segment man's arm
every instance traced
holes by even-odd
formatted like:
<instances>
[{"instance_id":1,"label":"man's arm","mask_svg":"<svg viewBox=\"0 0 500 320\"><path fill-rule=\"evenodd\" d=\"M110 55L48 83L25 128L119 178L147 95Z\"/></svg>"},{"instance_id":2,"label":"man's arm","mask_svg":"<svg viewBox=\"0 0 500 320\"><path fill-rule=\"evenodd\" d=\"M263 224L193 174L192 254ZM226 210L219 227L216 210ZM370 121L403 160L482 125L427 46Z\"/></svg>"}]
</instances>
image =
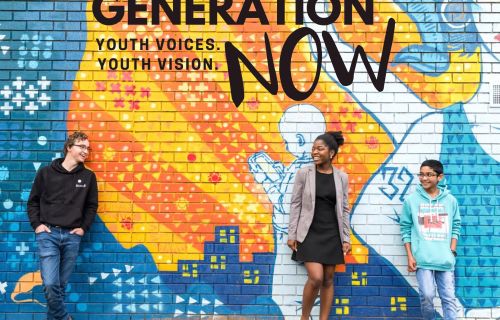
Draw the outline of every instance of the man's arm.
<instances>
[{"instance_id":1,"label":"man's arm","mask_svg":"<svg viewBox=\"0 0 500 320\"><path fill-rule=\"evenodd\" d=\"M39 170L34 180L30 194L28 199L27 206L28 216L32 227L35 231L42 223L40 221L40 205L41 193L43 188L42 183L42 176Z\"/></svg>"},{"instance_id":2,"label":"man's arm","mask_svg":"<svg viewBox=\"0 0 500 320\"><path fill-rule=\"evenodd\" d=\"M92 177L91 179L89 192L87 195L85 206L83 212L83 217L82 228L86 233L90 228L91 224L92 224L97 213L98 205L98 190L96 177L94 173L92 173Z\"/></svg>"}]
</instances>

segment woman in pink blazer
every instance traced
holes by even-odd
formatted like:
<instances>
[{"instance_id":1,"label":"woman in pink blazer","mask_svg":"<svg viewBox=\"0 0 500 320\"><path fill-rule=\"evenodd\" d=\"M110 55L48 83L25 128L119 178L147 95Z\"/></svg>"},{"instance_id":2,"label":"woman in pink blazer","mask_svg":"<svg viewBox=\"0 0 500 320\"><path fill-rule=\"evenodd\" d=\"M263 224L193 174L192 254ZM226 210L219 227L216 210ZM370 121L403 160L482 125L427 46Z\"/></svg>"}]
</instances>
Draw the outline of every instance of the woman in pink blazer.
<instances>
[{"instance_id":1,"label":"woman in pink blazer","mask_svg":"<svg viewBox=\"0 0 500 320\"><path fill-rule=\"evenodd\" d=\"M304 262L309 277L303 289L302 312L301 320L308 320L318 292L320 293L320 320L328 319L334 295L333 280L335 265L345 263L344 255L351 251L349 219L350 210L348 202L348 175L332 166L332 161L344 140L341 132L328 132L317 137L313 145L312 154L314 164L300 169L296 174L291 202L288 239L288 246L293 250L292 259Z\"/></svg>"}]
</instances>

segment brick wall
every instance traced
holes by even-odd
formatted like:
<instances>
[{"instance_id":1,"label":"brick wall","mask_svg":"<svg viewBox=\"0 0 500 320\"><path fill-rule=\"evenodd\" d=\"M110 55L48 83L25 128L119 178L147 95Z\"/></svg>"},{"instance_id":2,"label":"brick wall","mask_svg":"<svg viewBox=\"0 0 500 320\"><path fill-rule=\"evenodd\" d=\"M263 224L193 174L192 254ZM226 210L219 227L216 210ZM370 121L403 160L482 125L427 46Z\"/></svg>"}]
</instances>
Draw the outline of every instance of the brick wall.
<instances>
[{"instance_id":1,"label":"brick wall","mask_svg":"<svg viewBox=\"0 0 500 320\"><path fill-rule=\"evenodd\" d=\"M78 262L67 293L68 310L78 319L128 319L218 316L222 318L296 319L301 314L301 292L307 276L304 267L291 261L286 241L290 195L296 171L307 164L312 140L326 130L342 130L346 140L335 160L335 166L349 174L353 252L337 270L332 318L352 319L421 318L415 276L406 272L406 259L397 224L403 200L416 187L419 165L424 159L437 158L444 163L448 187L460 203L463 227L457 251L456 287L464 318L477 319L499 318L498 261L500 256L498 230L499 181L500 63L500 5L493 0L428 2L410 1L374 1L374 23L366 26L355 12L353 25L345 25L343 12L335 23L322 27L305 19L305 25L293 23L295 2L287 1L286 25L278 25L275 2L262 1L270 25L249 18L245 24L228 25L219 17L218 25L188 25L183 14L181 23L173 26L166 18L158 24L130 25L124 20L112 25L100 24L92 12L92 1L0 1L0 262L0 319L43 319L45 309L34 236L26 215L26 202L36 170L60 156L67 133L79 129L88 132L93 150L87 166L96 172L99 184L100 212L91 230L85 235ZM321 64L312 38L305 37L295 46L290 73L295 89L305 92L311 87L318 68L320 74L314 92L305 101L294 101L280 85L275 96L244 67L244 100L237 108L232 95L225 43L230 41L266 79L270 80L264 34L268 35L279 82L286 76L279 63L284 43L295 29L307 26L320 36ZM354 45L364 47L373 70L379 70L384 40L391 16L396 22L384 91L376 90L362 62L358 61L352 85L344 85L334 69L321 31L327 30L349 67ZM199 39L201 48L179 48L188 39ZM234 18L242 9L240 2L229 11ZM108 6L124 5L110 0ZM105 6L104 16L113 16ZM131 39L144 42L133 45Z\"/></svg>"}]
</instances>

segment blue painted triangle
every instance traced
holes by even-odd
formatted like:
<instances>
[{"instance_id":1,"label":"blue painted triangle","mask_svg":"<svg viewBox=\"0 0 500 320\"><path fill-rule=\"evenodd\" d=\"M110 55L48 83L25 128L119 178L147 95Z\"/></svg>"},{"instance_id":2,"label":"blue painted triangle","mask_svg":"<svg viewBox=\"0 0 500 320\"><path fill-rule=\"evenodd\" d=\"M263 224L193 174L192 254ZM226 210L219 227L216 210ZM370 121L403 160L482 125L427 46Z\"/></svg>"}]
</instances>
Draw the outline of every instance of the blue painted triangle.
<instances>
[{"instance_id":1,"label":"blue painted triangle","mask_svg":"<svg viewBox=\"0 0 500 320\"><path fill-rule=\"evenodd\" d=\"M488 157L482 157L481 156L480 161L483 165L492 164L490 158Z\"/></svg>"},{"instance_id":2,"label":"blue painted triangle","mask_svg":"<svg viewBox=\"0 0 500 320\"><path fill-rule=\"evenodd\" d=\"M488 204L486 205L491 205L491 198L486 196L483 196L483 203ZM491 207L486 207L486 210L488 210L488 213L491 215L491 210L488 209L491 209Z\"/></svg>"}]
</instances>

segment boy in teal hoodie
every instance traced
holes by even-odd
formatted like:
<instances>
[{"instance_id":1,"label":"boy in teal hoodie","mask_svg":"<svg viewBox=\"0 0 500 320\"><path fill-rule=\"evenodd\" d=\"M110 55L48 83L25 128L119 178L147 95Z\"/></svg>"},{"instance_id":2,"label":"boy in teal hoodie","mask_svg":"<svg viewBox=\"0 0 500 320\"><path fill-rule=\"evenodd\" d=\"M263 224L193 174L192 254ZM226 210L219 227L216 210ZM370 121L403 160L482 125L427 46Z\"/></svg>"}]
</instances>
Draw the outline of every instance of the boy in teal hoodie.
<instances>
[{"instance_id":1,"label":"boy in teal hoodie","mask_svg":"<svg viewBox=\"0 0 500 320\"><path fill-rule=\"evenodd\" d=\"M426 160L421 164L420 171L418 175L420 182L415 192L408 196L404 203L400 221L401 232L408 258L408 272L416 272L418 284L423 319L427 320L434 319L436 315L433 302L437 285L439 296L441 300L445 320L453 320L457 318L458 306L455 295L454 274L457 241L460 234L461 220L457 201L445 187L437 184L444 178L443 164L436 160Z\"/></svg>"}]
</instances>

